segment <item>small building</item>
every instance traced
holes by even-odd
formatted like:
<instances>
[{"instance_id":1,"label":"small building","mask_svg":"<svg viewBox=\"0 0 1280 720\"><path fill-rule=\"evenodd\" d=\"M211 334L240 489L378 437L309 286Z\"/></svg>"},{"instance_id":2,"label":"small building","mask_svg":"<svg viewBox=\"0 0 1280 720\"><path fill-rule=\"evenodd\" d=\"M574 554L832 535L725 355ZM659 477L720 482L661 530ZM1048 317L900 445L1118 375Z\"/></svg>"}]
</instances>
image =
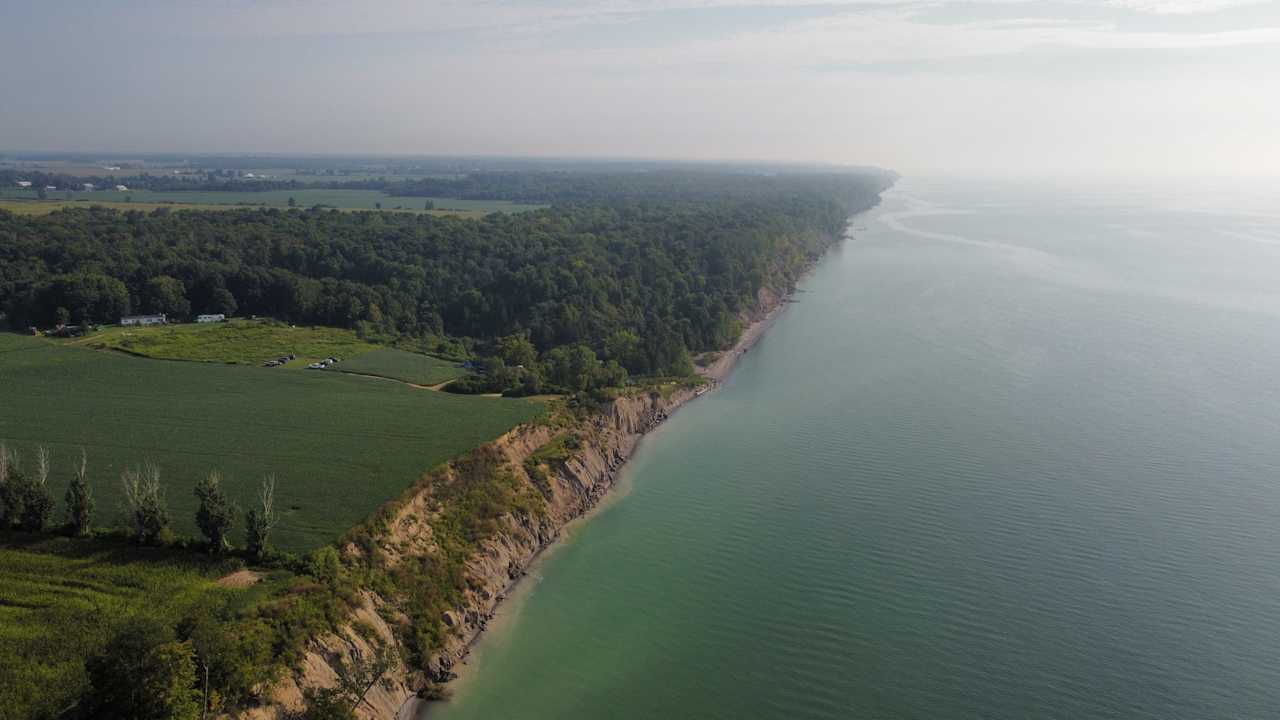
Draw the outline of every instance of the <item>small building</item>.
<instances>
[{"instance_id":1,"label":"small building","mask_svg":"<svg viewBox=\"0 0 1280 720\"><path fill-rule=\"evenodd\" d=\"M32 186L32 181L27 181L20 180L15 182L17 186L23 188L28 188Z\"/></svg>"},{"instance_id":2,"label":"small building","mask_svg":"<svg viewBox=\"0 0 1280 720\"><path fill-rule=\"evenodd\" d=\"M217 314L203 314L197 315L196 320L197 323L205 323L222 322L226 320L225 314L219 313Z\"/></svg>"},{"instance_id":3,"label":"small building","mask_svg":"<svg viewBox=\"0 0 1280 720\"><path fill-rule=\"evenodd\" d=\"M84 191L92 191L96 188L95 184L91 183L83 183L82 186Z\"/></svg>"},{"instance_id":4,"label":"small building","mask_svg":"<svg viewBox=\"0 0 1280 720\"><path fill-rule=\"evenodd\" d=\"M158 314L154 315L147 315L125 316L120 319L120 325L125 326L130 326L137 325L142 326L167 324L167 319L165 314Z\"/></svg>"},{"instance_id":5,"label":"small building","mask_svg":"<svg viewBox=\"0 0 1280 720\"><path fill-rule=\"evenodd\" d=\"M119 184L115 186L115 190L121 192L129 191L127 186Z\"/></svg>"}]
</instances>

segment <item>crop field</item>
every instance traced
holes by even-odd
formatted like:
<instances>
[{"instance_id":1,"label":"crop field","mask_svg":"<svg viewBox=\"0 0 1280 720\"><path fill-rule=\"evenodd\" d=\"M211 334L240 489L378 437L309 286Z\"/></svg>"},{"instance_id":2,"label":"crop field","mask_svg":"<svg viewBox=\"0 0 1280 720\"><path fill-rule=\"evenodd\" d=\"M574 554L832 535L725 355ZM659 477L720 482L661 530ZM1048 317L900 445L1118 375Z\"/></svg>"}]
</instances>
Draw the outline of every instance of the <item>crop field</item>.
<instances>
[{"instance_id":1,"label":"crop field","mask_svg":"<svg viewBox=\"0 0 1280 720\"><path fill-rule=\"evenodd\" d=\"M276 501L282 517L273 542L284 550L303 551L331 541L410 485L424 471L537 416L543 406L529 401L451 395L339 372L297 372L240 365L153 360L56 344L45 339L0 334L0 387L4 387L4 402L0 404L0 436L30 460L35 447L45 445L52 453L51 487L59 503L81 447L88 452L90 482L98 499L98 525L124 525L119 476L123 470L145 461L158 464L177 531L194 536L194 481L212 469L221 471L228 494L243 508L252 506L260 478L270 472L278 478Z\"/></svg>"},{"instance_id":2,"label":"crop field","mask_svg":"<svg viewBox=\"0 0 1280 720\"><path fill-rule=\"evenodd\" d=\"M323 327L294 327L284 323L267 320L233 319L227 322L202 324L179 324L145 327L112 327L66 343L97 349L112 349L152 358L253 365L257 366L266 360L290 354L297 355L300 364L329 357L348 358L376 350L379 346L360 340L352 330Z\"/></svg>"},{"instance_id":3,"label":"crop field","mask_svg":"<svg viewBox=\"0 0 1280 720\"><path fill-rule=\"evenodd\" d=\"M61 209L80 207L100 206L113 210L150 212L163 207L172 211L181 210L206 210L223 208L230 209L235 206L218 206L172 203L153 203L93 202L21 200L10 200L0 199L0 210L11 212L18 215L45 215Z\"/></svg>"},{"instance_id":4,"label":"crop field","mask_svg":"<svg viewBox=\"0 0 1280 720\"><path fill-rule=\"evenodd\" d=\"M185 612L213 594L244 595L248 591L217 587L215 580L224 568L221 564L191 553L57 537L44 537L37 540L0 545L0 679L0 718L55 717L87 686L84 658L103 649L125 619L142 614L169 623L175 623Z\"/></svg>"},{"instance_id":5,"label":"crop field","mask_svg":"<svg viewBox=\"0 0 1280 720\"><path fill-rule=\"evenodd\" d=\"M50 205L81 201L100 204L115 203L138 206L167 203L187 205L245 205L289 208L289 199L293 198L297 207L307 208L317 205L349 210L375 210L379 205L385 210L424 211L426 200L432 200L436 212L485 214L491 212L519 212L545 207L499 200L467 200L403 196L389 196L377 190L306 189L302 190L250 191L174 191L156 192L144 190L49 191ZM0 188L0 199L35 201L37 192L29 189Z\"/></svg>"},{"instance_id":6,"label":"crop field","mask_svg":"<svg viewBox=\"0 0 1280 720\"><path fill-rule=\"evenodd\" d=\"M389 348L379 348L342 361L333 367L339 371L384 377L418 385L430 386L455 379L467 373L457 363L410 352Z\"/></svg>"}]
</instances>

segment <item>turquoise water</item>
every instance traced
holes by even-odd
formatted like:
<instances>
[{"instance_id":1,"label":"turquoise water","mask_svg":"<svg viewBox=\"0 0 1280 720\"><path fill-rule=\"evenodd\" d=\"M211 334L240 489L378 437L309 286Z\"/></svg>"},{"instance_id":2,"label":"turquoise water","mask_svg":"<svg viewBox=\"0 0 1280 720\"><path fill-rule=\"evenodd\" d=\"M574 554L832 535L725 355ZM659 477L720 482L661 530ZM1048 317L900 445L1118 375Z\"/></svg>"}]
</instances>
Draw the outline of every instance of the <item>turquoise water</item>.
<instances>
[{"instance_id":1,"label":"turquoise water","mask_svg":"<svg viewBox=\"0 0 1280 720\"><path fill-rule=\"evenodd\" d=\"M853 220L854 235L818 266L791 307L720 391L688 405L648 440L629 466L629 489L549 556L474 657L453 701L431 707L438 718L1256 718L1280 716L1280 203L1263 193L1224 201L1206 191L1162 193L965 185L905 180L873 212Z\"/></svg>"}]
</instances>

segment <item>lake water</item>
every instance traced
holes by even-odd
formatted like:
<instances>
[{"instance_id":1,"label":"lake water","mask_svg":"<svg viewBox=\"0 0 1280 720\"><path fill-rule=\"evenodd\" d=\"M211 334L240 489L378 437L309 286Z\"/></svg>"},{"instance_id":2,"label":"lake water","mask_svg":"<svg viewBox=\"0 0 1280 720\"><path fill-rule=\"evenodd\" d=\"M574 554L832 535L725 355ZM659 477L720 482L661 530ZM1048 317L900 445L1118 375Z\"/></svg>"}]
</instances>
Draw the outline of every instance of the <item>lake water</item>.
<instances>
[{"instance_id":1,"label":"lake water","mask_svg":"<svg viewBox=\"0 0 1280 720\"><path fill-rule=\"evenodd\" d=\"M1280 716L1280 196L1251 188L1160 191L930 182L906 179L874 211L853 220L853 236L821 262L786 313L719 391L688 405L646 441L628 469L629 489L551 554L476 653L453 701L433 706L429 715L447 720L646 718L1259 718Z\"/></svg>"}]
</instances>

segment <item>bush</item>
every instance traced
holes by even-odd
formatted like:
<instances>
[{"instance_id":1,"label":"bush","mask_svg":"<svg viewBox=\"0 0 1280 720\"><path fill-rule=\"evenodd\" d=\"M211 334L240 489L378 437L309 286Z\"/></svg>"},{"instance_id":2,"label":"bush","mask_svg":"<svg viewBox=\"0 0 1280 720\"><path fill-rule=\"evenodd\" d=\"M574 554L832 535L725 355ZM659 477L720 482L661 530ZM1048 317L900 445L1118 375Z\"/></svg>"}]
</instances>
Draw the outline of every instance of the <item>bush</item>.
<instances>
[{"instance_id":1,"label":"bush","mask_svg":"<svg viewBox=\"0 0 1280 720\"><path fill-rule=\"evenodd\" d=\"M341 574L342 564L337 552L332 546L326 546L313 551L309 557L308 566L309 573L318 580L332 587L336 586Z\"/></svg>"}]
</instances>

